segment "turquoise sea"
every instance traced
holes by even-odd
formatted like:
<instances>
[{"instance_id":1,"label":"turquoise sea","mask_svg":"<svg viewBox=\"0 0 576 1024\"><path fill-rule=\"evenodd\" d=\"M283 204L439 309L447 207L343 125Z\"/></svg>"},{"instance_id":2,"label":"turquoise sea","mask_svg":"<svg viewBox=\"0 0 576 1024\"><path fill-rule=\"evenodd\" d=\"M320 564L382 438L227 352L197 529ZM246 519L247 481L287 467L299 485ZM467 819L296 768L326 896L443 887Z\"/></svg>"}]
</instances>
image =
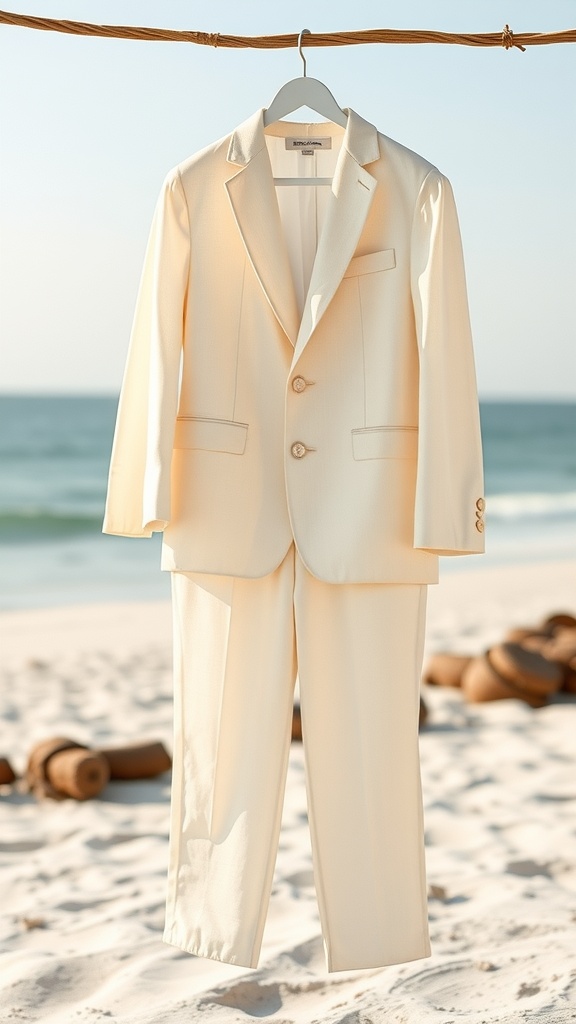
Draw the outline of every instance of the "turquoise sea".
<instances>
[{"instance_id":1,"label":"turquoise sea","mask_svg":"<svg viewBox=\"0 0 576 1024\"><path fill-rule=\"evenodd\" d=\"M110 600L168 599L170 575L159 570L161 536L143 541L101 535L101 526L117 401L114 397L59 396L0 396L0 609L7 609ZM576 403L483 401L481 405L487 500L487 556L441 560L443 573L509 562L576 557Z\"/></svg>"}]
</instances>

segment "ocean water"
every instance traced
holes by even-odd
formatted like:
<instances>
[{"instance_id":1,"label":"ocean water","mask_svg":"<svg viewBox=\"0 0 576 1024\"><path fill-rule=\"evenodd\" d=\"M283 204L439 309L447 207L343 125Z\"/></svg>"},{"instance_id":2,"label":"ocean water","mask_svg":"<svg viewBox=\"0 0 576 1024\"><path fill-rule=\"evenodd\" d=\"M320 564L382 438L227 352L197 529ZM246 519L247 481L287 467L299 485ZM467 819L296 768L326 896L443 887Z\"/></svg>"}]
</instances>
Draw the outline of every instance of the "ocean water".
<instances>
[{"instance_id":1,"label":"ocean water","mask_svg":"<svg viewBox=\"0 0 576 1024\"><path fill-rule=\"evenodd\" d=\"M0 609L7 609L110 600L168 599L170 575L159 571L161 537L156 534L150 541L102 536L101 527L117 400L111 397L0 396ZM442 572L516 561L576 557L576 403L512 402L481 402L487 502L486 524L487 556L442 559Z\"/></svg>"}]
</instances>

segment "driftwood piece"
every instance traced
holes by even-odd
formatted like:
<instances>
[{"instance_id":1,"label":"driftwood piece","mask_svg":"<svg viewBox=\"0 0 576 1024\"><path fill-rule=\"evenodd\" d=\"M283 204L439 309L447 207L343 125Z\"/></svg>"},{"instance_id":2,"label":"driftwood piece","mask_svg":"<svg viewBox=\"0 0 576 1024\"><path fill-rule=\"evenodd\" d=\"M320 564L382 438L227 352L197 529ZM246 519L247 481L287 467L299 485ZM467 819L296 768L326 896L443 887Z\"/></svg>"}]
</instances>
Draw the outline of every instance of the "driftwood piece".
<instances>
[{"instance_id":1,"label":"driftwood piece","mask_svg":"<svg viewBox=\"0 0 576 1024\"><path fill-rule=\"evenodd\" d=\"M55 737L36 744L29 757L26 773L26 780L30 790L37 796L58 799L69 797L79 800L84 800L98 795L109 781L109 768L106 759L101 755L66 737Z\"/></svg>"}]
</instances>

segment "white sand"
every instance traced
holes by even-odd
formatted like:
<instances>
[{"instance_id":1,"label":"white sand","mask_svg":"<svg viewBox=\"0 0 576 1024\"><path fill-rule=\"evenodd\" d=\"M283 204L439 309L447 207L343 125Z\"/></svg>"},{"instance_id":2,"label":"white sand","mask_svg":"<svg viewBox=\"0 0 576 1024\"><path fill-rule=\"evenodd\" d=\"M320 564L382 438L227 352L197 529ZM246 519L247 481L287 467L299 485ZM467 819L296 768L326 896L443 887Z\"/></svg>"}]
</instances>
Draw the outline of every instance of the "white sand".
<instances>
[{"instance_id":1,"label":"white sand","mask_svg":"<svg viewBox=\"0 0 576 1024\"><path fill-rule=\"evenodd\" d=\"M431 723L421 735L433 955L430 959L374 971L326 975L311 871L301 746L293 745L277 870L259 970L250 971L192 957L162 943L169 789L169 776L148 782L110 784L100 800L39 803L24 792L0 789L0 861L3 870L0 963L0 1022L183 1024L202 1019L225 1024L263 1018L281 1024L461 1024L576 1021L576 699L561 698L537 712L514 700L479 706L464 705L459 692L423 688ZM167 604L140 604L5 613L0 616L3 696L0 750L20 772L33 741L58 734L101 745L157 737L171 747L170 610ZM576 563L458 571L430 590L428 648L480 652L511 624L528 623L555 609L576 610Z\"/></svg>"}]
</instances>

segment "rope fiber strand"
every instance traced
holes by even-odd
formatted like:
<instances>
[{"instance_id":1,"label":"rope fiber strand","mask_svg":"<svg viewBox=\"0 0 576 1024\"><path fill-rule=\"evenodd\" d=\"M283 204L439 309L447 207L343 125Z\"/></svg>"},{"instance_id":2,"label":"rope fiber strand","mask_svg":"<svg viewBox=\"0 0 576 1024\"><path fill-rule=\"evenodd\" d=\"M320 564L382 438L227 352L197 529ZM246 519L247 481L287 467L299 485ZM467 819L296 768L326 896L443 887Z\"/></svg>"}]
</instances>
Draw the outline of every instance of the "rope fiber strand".
<instances>
[{"instance_id":1,"label":"rope fiber strand","mask_svg":"<svg viewBox=\"0 0 576 1024\"><path fill-rule=\"evenodd\" d=\"M152 41L172 41L224 48L281 49L298 46L299 33L270 36L241 36L202 32L145 27L113 25L101 25L76 21L44 18L0 11L0 24L77 35ZM380 29L325 33L310 33L303 37L302 44L307 47L316 47L373 44L453 44L466 46L515 48L525 51L525 47L576 42L576 29L545 33L521 33L516 36L507 24L501 32L487 33L451 33L435 31Z\"/></svg>"}]
</instances>

